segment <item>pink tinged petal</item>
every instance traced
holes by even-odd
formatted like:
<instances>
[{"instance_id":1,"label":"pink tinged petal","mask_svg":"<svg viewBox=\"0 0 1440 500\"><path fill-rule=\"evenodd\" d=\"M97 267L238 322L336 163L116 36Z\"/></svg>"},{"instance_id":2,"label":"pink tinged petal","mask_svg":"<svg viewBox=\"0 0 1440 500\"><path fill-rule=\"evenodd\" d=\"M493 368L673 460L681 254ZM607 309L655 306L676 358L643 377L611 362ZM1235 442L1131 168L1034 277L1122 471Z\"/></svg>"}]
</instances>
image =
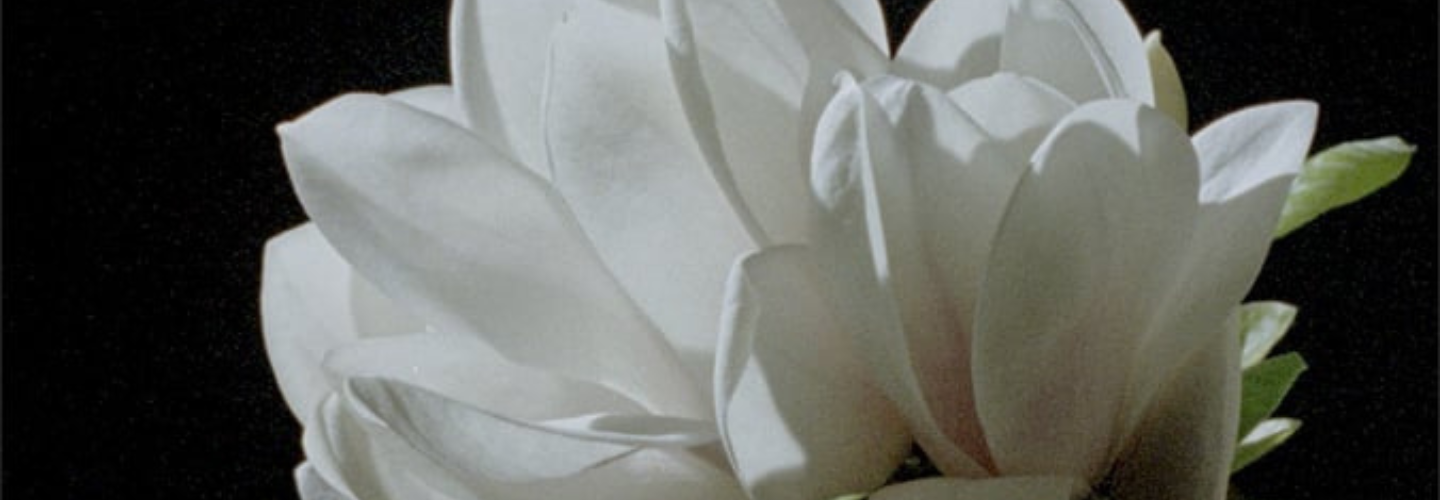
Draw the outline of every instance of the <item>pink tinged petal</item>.
<instances>
[{"instance_id":1,"label":"pink tinged petal","mask_svg":"<svg viewBox=\"0 0 1440 500\"><path fill-rule=\"evenodd\" d=\"M321 362L329 350L359 338L358 326L349 299L349 285L353 275L349 265L333 250L313 224L305 224L274 237L266 244L261 295L262 324L267 353L286 403L298 420L304 421L331 390L321 370Z\"/></svg>"},{"instance_id":2,"label":"pink tinged petal","mask_svg":"<svg viewBox=\"0 0 1440 500\"><path fill-rule=\"evenodd\" d=\"M870 500L1066 500L1076 497L1076 491L1084 491L1085 483L1075 478L1050 476L1020 476L982 479L937 478L914 481L888 486L869 496Z\"/></svg>"},{"instance_id":3,"label":"pink tinged petal","mask_svg":"<svg viewBox=\"0 0 1440 500\"><path fill-rule=\"evenodd\" d=\"M555 188L562 194L610 270L684 358L695 380L708 380L713 371L714 349L726 270L737 257L752 248L752 242L708 171L688 132L684 114L667 71L661 26L655 17L599 2L581 5L557 31L553 44L546 126Z\"/></svg>"},{"instance_id":4,"label":"pink tinged petal","mask_svg":"<svg viewBox=\"0 0 1440 500\"><path fill-rule=\"evenodd\" d=\"M1075 109L1075 103L1055 89L1036 79L1009 73L999 73L970 81L948 92L949 97L1011 157L1018 160L1014 165L1017 176L1025 167L1028 159L1058 121ZM1008 189L1003 195L1009 195Z\"/></svg>"},{"instance_id":5,"label":"pink tinged petal","mask_svg":"<svg viewBox=\"0 0 1440 500\"><path fill-rule=\"evenodd\" d=\"M977 409L995 460L1003 474L1061 474L1093 479L1103 472L1113 446L1122 434L1126 381L1142 336L1155 322L1162 291L1173 282L1195 221L1198 164L1187 137L1167 116L1133 101L1104 101L1083 105L1058 125L1033 158L1033 166L1018 187L996 237L978 309L973 353Z\"/></svg>"},{"instance_id":6,"label":"pink tinged petal","mask_svg":"<svg viewBox=\"0 0 1440 500\"><path fill-rule=\"evenodd\" d=\"M1138 31L1122 4L1116 0L1018 0L1010 11L1001 45L1000 69L1037 78L1059 89L1078 103L1108 97L1133 99L1148 104L1154 104L1154 92L1147 57Z\"/></svg>"},{"instance_id":7,"label":"pink tinged petal","mask_svg":"<svg viewBox=\"0 0 1440 500\"><path fill-rule=\"evenodd\" d=\"M471 129L494 144L499 153L514 159L537 174L547 175L541 133L542 93L546 77L545 56L552 32L573 4L573 0L456 0L451 13L450 26L450 56L452 77L461 107Z\"/></svg>"},{"instance_id":8,"label":"pink tinged petal","mask_svg":"<svg viewBox=\"0 0 1440 500\"><path fill-rule=\"evenodd\" d=\"M911 442L903 421L882 393L873 386L869 370L858 361L850 336L823 298L811 254L803 247L786 246L769 249L745 258L736 265L729 282L720 361L716 374L718 419L735 472L752 497L770 499L814 499L873 489L881 485L909 451Z\"/></svg>"},{"instance_id":9,"label":"pink tinged petal","mask_svg":"<svg viewBox=\"0 0 1440 500\"><path fill-rule=\"evenodd\" d=\"M371 95L349 95L331 102L280 129L284 153L299 196L318 226L352 264L389 296L441 331L477 335L516 362L596 382L625 394L653 411L680 416L703 415L705 407L667 344L606 270L559 196L543 180L507 160L467 131L437 117L389 99Z\"/></svg>"},{"instance_id":10,"label":"pink tinged petal","mask_svg":"<svg viewBox=\"0 0 1440 500\"><path fill-rule=\"evenodd\" d=\"M1226 326L1208 333L1199 347L1186 358L1180 359L1157 399L1151 404L1127 448L1120 452L1111 481L1114 486L1112 498L1156 500L1218 500L1225 499L1231 462L1236 444L1240 394L1240 351L1237 321L1232 316Z\"/></svg>"},{"instance_id":11,"label":"pink tinged petal","mask_svg":"<svg viewBox=\"0 0 1440 500\"><path fill-rule=\"evenodd\" d=\"M925 82L943 88L952 88L971 80L995 73L999 69L1001 38L1005 29L1010 4L1003 0L935 0L928 5L912 27L897 52L892 71L901 76Z\"/></svg>"},{"instance_id":12,"label":"pink tinged petal","mask_svg":"<svg viewBox=\"0 0 1440 500\"><path fill-rule=\"evenodd\" d=\"M309 463L302 463L294 472L295 480L301 500L354 500L349 496L333 486L315 471Z\"/></svg>"},{"instance_id":13,"label":"pink tinged petal","mask_svg":"<svg viewBox=\"0 0 1440 500\"><path fill-rule=\"evenodd\" d=\"M1193 139L1200 159L1201 185L1198 196L1201 206L1190 247L1185 252L1178 279L1163 295L1168 298L1160 317L1165 318L1146 338L1134 381L1132 412L1128 420L1134 422L1178 359L1186 358L1212 335L1233 307L1238 306L1254 283L1269 249L1272 235L1291 183L1304 161L1316 123L1316 106L1307 102L1289 102L1252 107L1232 114L1205 128Z\"/></svg>"},{"instance_id":14,"label":"pink tinged petal","mask_svg":"<svg viewBox=\"0 0 1440 500\"><path fill-rule=\"evenodd\" d=\"M938 313L934 289L925 289L930 282L917 276L926 270L910 262L925 251L911 172L902 165L894 130L880 105L858 85L847 79L821 118L815 145L812 188L821 211L815 229L817 258L825 274L825 288L845 324L850 325L863 358L876 373L877 383L910 423L918 441L942 469L951 474L975 476L987 473L981 463L958 444L970 441L959 416L967 413L966 374L958 369L963 348L958 337L944 329L947 318ZM938 421L941 416L957 417Z\"/></svg>"},{"instance_id":15,"label":"pink tinged petal","mask_svg":"<svg viewBox=\"0 0 1440 500\"><path fill-rule=\"evenodd\" d=\"M332 394L306 423L302 442L307 459L315 474L339 493L358 500L479 500L469 487L459 482L452 473L418 453L387 429L361 420L352 410L353 406L344 402L342 394Z\"/></svg>"}]
</instances>

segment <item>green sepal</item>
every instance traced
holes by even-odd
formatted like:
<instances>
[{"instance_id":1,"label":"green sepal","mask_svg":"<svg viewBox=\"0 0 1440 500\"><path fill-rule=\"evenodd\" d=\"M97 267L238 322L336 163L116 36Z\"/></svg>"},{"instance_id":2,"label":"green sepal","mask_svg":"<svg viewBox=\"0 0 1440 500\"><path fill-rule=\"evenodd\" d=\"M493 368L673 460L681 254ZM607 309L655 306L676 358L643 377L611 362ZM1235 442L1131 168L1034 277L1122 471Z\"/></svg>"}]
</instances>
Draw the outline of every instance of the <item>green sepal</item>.
<instances>
[{"instance_id":1,"label":"green sepal","mask_svg":"<svg viewBox=\"0 0 1440 500\"><path fill-rule=\"evenodd\" d=\"M1273 238L1280 238L1329 210L1354 202L1392 182L1400 176L1408 165L1415 150L1414 146L1394 136L1347 142L1331 147L1306 160L1287 197Z\"/></svg>"},{"instance_id":2,"label":"green sepal","mask_svg":"<svg viewBox=\"0 0 1440 500\"><path fill-rule=\"evenodd\" d=\"M1242 385L1239 427L1239 436L1247 436L1262 421L1267 418L1274 412L1299 376L1308 367L1297 353L1292 352L1268 359L1244 371L1242 375Z\"/></svg>"},{"instance_id":3,"label":"green sepal","mask_svg":"<svg viewBox=\"0 0 1440 500\"><path fill-rule=\"evenodd\" d=\"M1240 320L1243 348L1241 362L1242 369L1248 369L1260 363L1284 336L1293 324L1297 314L1297 308L1290 304L1277 301L1260 301L1243 304L1240 310Z\"/></svg>"},{"instance_id":4,"label":"green sepal","mask_svg":"<svg viewBox=\"0 0 1440 500\"><path fill-rule=\"evenodd\" d=\"M1231 468L1232 474L1242 469L1270 452L1288 440L1301 427L1301 422L1295 419L1282 417L1264 420L1249 433L1242 438L1237 446Z\"/></svg>"}]
</instances>

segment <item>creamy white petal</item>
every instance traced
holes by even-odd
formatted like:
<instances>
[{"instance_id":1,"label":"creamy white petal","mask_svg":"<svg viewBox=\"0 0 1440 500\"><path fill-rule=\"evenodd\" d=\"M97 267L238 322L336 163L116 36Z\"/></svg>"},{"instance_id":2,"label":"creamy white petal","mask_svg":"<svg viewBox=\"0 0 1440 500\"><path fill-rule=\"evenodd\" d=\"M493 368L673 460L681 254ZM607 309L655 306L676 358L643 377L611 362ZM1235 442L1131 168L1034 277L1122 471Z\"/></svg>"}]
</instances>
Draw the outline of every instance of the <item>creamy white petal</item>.
<instances>
[{"instance_id":1,"label":"creamy white petal","mask_svg":"<svg viewBox=\"0 0 1440 500\"><path fill-rule=\"evenodd\" d=\"M1153 328L1142 345L1127 425L1134 421L1178 360L1189 357L1219 326L1231 309L1241 302L1259 274L1292 180L1303 164L1316 121L1316 106L1305 101L1257 106L1233 113L1202 130L1193 140L1200 158L1201 184L1198 198L1201 204L1191 244L1185 251L1178 280L1159 295L1167 297L1160 315L1165 321Z\"/></svg>"},{"instance_id":2,"label":"creamy white petal","mask_svg":"<svg viewBox=\"0 0 1440 500\"><path fill-rule=\"evenodd\" d=\"M684 358L695 380L707 380L713 371L714 349L726 271L736 258L754 246L711 175L688 132L686 120L668 73L662 32L657 17L598 2L578 6L554 38L545 124L556 189L563 195L611 271Z\"/></svg>"},{"instance_id":3,"label":"creamy white petal","mask_svg":"<svg viewBox=\"0 0 1440 500\"><path fill-rule=\"evenodd\" d=\"M999 470L1006 474L1061 474L1094 479L1104 469L1112 443L1119 438L1127 377L1143 333L1154 322L1162 291L1173 281L1196 218L1199 167L1187 136L1167 116L1131 100L1085 104L1065 119L1035 155L1032 168L1020 184L996 236L978 309L972 356L978 412Z\"/></svg>"},{"instance_id":4,"label":"creamy white petal","mask_svg":"<svg viewBox=\"0 0 1440 500\"><path fill-rule=\"evenodd\" d=\"M324 367L333 387L340 391L349 378L383 378L404 382L477 407L486 408L511 418L536 421L560 418L595 412L624 413L639 413L643 411L638 404L597 384L519 365L505 359L486 344L469 336L426 333L360 341L334 350L325 358Z\"/></svg>"},{"instance_id":5,"label":"creamy white petal","mask_svg":"<svg viewBox=\"0 0 1440 500\"><path fill-rule=\"evenodd\" d=\"M1108 97L1127 98L1150 104L1154 102L1153 87L1146 54L1138 31L1123 5L1117 0L1016 0L1009 15L1001 45L1000 68L1040 79L1062 91L1078 103Z\"/></svg>"},{"instance_id":6,"label":"creamy white petal","mask_svg":"<svg viewBox=\"0 0 1440 500\"><path fill-rule=\"evenodd\" d=\"M828 498L847 493L872 490L882 484L909 451L911 441L902 418L873 384L870 371L858 359L849 333L823 297L811 254L803 247L775 247L747 257L736 265L727 288L727 313L722 328L721 356L716 376L718 420L734 470L753 498L776 499Z\"/></svg>"},{"instance_id":7,"label":"creamy white petal","mask_svg":"<svg viewBox=\"0 0 1440 500\"><path fill-rule=\"evenodd\" d=\"M1074 498L1074 492L1084 490L1084 482L1074 478L1049 476L1017 476L986 479L936 478L913 481L888 486L869 496L870 500L1066 500Z\"/></svg>"},{"instance_id":8,"label":"creamy white petal","mask_svg":"<svg viewBox=\"0 0 1440 500\"><path fill-rule=\"evenodd\" d=\"M1237 322L1233 316L1226 326L1207 333L1200 347L1187 358L1177 360L1173 374L1166 382L1163 391L1147 411L1135 436L1119 456L1112 480L1114 491L1111 497L1120 500L1218 500L1226 498L1231 462L1236 444L1240 395L1239 338Z\"/></svg>"},{"instance_id":9,"label":"creamy white petal","mask_svg":"<svg viewBox=\"0 0 1440 500\"><path fill-rule=\"evenodd\" d=\"M863 0L807 0L803 1L745 0L726 2L686 0L666 0L661 2L675 83L708 165L731 199L743 212L753 238L762 243L804 242L807 220L805 172L814 120L831 92L830 79L841 70L877 73L885 66L883 27L878 25L877 4Z\"/></svg>"},{"instance_id":10,"label":"creamy white petal","mask_svg":"<svg viewBox=\"0 0 1440 500\"><path fill-rule=\"evenodd\" d=\"M948 96L1011 157L1018 160L1014 166L1017 174L1027 166L1029 158L1057 123L1075 108L1075 103L1052 87L1036 79L1009 73L999 73L985 77L974 79L950 91Z\"/></svg>"},{"instance_id":11,"label":"creamy white petal","mask_svg":"<svg viewBox=\"0 0 1440 500\"><path fill-rule=\"evenodd\" d=\"M333 250L313 224L305 224L273 237L265 246L261 298L261 317L267 353L283 396L293 415L302 422L310 416L330 390L321 369L321 363L327 351L359 338L354 311L348 298L352 272L349 265Z\"/></svg>"},{"instance_id":12,"label":"creamy white petal","mask_svg":"<svg viewBox=\"0 0 1440 500\"><path fill-rule=\"evenodd\" d=\"M294 478L302 500L354 500L348 495L340 491L318 474L310 464L302 463L294 472Z\"/></svg>"},{"instance_id":13,"label":"creamy white petal","mask_svg":"<svg viewBox=\"0 0 1440 500\"><path fill-rule=\"evenodd\" d=\"M917 19L897 51L892 71L901 76L925 82L943 88L957 87L967 81L995 73L999 68L1001 38L1004 32L1010 4L1004 0L935 0L929 4Z\"/></svg>"},{"instance_id":14,"label":"creamy white petal","mask_svg":"<svg viewBox=\"0 0 1440 500\"><path fill-rule=\"evenodd\" d=\"M1182 81L1175 63L1170 54L1163 44L1160 31L1156 30L1146 35L1144 42L1154 88L1155 107L1170 116L1183 128L1189 130L1188 103Z\"/></svg>"},{"instance_id":15,"label":"creamy white petal","mask_svg":"<svg viewBox=\"0 0 1440 500\"><path fill-rule=\"evenodd\" d=\"M454 89L448 85L425 85L402 90L387 94L387 96L417 109L431 113L463 126L466 122L465 111L460 105Z\"/></svg>"},{"instance_id":16,"label":"creamy white petal","mask_svg":"<svg viewBox=\"0 0 1440 500\"><path fill-rule=\"evenodd\" d=\"M492 486L483 500L519 500L595 498L635 500L745 500L746 496L732 475L703 458L685 451L668 449L641 449L613 462L568 478L530 483Z\"/></svg>"},{"instance_id":17,"label":"creamy white petal","mask_svg":"<svg viewBox=\"0 0 1440 500\"><path fill-rule=\"evenodd\" d=\"M371 95L351 95L337 99L280 129L283 148L295 187L308 212L340 253L386 294L441 331L478 335L517 362L596 382L616 390L658 412L678 416L701 416L705 407L667 344L606 270L559 196L541 179L509 161L468 132L444 120L389 99Z\"/></svg>"},{"instance_id":18,"label":"creamy white petal","mask_svg":"<svg viewBox=\"0 0 1440 500\"><path fill-rule=\"evenodd\" d=\"M450 50L451 74L460 103L469 125L475 132L491 141L499 150L540 175L548 175L542 144L540 112L546 72L545 64L551 33L573 4L574 0L456 0L451 11L450 28Z\"/></svg>"},{"instance_id":19,"label":"creamy white petal","mask_svg":"<svg viewBox=\"0 0 1440 500\"><path fill-rule=\"evenodd\" d=\"M939 314L926 314L925 308L938 305L922 274L927 271L912 258L924 251L923 233L911 172L898 162L903 161L893 128L878 103L857 84L847 79L821 119L815 144L812 189L821 209L815 230L817 259L828 281L824 287L844 321L853 327L861 354L875 371L878 384L911 423L917 439L939 466L948 473L971 476L984 475L984 468L956 444L965 440L961 418L936 421L939 416L964 415L966 375L958 370L962 339L944 330L949 319ZM926 384L957 386L926 392ZM922 353L923 366L914 366L914 353Z\"/></svg>"},{"instance_id":20,"label":"creamy white petal","mask_svg":"<svg viewBox=\"0 0 1440 500\"><path fill-rule=\"evenodd\" d=\"M357 500L478 500L470 488L436 463L419 454L387 429L361 420L343 400L343 394L331 394L306 424L302 442L308 462L317 476L339 492Z\"/></svg>"}]
</instances>

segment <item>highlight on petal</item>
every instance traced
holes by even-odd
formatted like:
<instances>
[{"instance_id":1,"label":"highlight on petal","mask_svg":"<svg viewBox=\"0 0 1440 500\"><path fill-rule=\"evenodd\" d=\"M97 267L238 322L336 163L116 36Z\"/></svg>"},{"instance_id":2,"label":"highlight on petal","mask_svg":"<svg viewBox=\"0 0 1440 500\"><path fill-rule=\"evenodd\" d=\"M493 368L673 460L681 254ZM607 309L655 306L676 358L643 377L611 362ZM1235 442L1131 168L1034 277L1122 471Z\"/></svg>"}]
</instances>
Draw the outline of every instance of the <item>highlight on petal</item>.
<instances>
[{"instance_id":1,"label":"highlight on petal","mask_svg":"<svg viewBox=\"0 0 1440 500\"><path fill-rule=\"evenodd\" d=\"M1201 160L1202 178L1201 200L1208 203L1221 203L1261 188L1263 184L1279 179L1287 180L1300 172L1314 132L1319 110L1314 103L1306 101L1291 101L1254 106L1231 113L1201 130L1193 140ZM1284 194L1276 204L1283 203Z\"/></svg>"},{"instance_id":2,"label":"highlight on petal","mask_svg":"<svg viewBox=\"0 0 1440 500\"><path fill-rule=\"evenodd\" d=\"M1154 294L1178 280L1179 261L1189 243L1197 212L1198 163L1187 137L1167 116L1133 101L1114 100L1084 104L1060 123L1032 159L1033 166L1017 188L995 238L977 312L972 355L977 412L998 468L1006 474L1067 474L1091 479L1107 468L1111 445L1126 432L1118 426L1136 353L1164 298Z\"/></svg>"},{"instance_id":3,"label":"highlight on petal","mask_svg":"<svg viewBox=\"0 0 1440 500\"><path fill-rule=\"evenodd\" d=\"M898 75L947 89L957 87L968 81L995 73L1000 69L1000 41L1004 32L1010 4L1004 0L934 0L927 5L910 29L896 53L892 70Z\"/></svg>"},{"instance_id":4,"label":"highlight on petal","mask_svg":"<svg viewBox=\"0 0 1440 500\"><path fill-rule=\"evenodd\" d=\"M722 328L721 358L716 373L718 421L733 468L752 498L803 499L827 498L851 491L868 491L881 485L910 449L910 437L900 416L871 382L871 372L856 357L847 329L823 298L812 257L804 247L775 247L747 257L736 265L727 288L727 312Z\"/></svg>"},{"instance_id":5,"label":"highlight on petal","mask_svg":"<svg viewBox=\"0 0 1440 500\"><path fill-rule=\"evenodd\" d=\"M1173 376L1166 380L1158 398L1147 409L1133 437L1123 445L1116 459L1118 465L1109 481L1114 487L1112 498L1140 498L1160 500L1220 500L1226 498L1231 461L1236 446L1238 417L1240 406L1240 386L1238 318L1232 315L1225 326L1206 335L1200 347L1179 362Z\"/></svg>"},{"instance_id":6,"label":"highlight on petal","mask_svg":"<svg viewBox=\"0 0 1440 500\"><path fill-rule=\"evenodd\" d=\"M1149 65L1138 30L1122 4L1116 0L1016 0L1011 9L1001 44L1000 69L1034 77L1054 86L1076 101L1081 102L1109 97L1126 98L1153 105L1155 100Z\"/></svg>"},{"instance_id":7,"label":"highlight on petal","mask_svg":"<svg viewBox=\"0 0 1440 500\"><path fill-rule=\"evenodd\" d=\"M732 205L712 178L688 130L685 116L668 72L660 22L654 15L600 2L579 5L554 36L545 122L547 145L552 162L552 181L613 275L682 356L695 380L707 380L713 370L715 340L726 271L736 258L755 247L738 214L746 207Z\"/></svg>"},{"instance_id":8,"label":"highlight on petal","mask_svg":"<svg viewBox=\"0 0 1440 500\"><path fill-rule=\"evenodd\" d=\"M294 184L310 216L343 256L387 295L440 331L476 335L516 362L607 385L659 413L676 416L700 416L708 412L669 346L609 274L560 197L541 179L512 163L465 130L435 116L380 96L352 95L338 99L281 128L282 145Z\"/></svg>"},{"instance_id":9,"label":"highlight on petal","mask_svg":"<svg viewBox=\"0 0 1440 500\"><path fill-rule=\"evenodd\" d=\"M870 500L1063 500L1075 498L1077 493L1085 492L1086 484L1083 480L1070 477L1042 476L1008 476L1004 477L981 479L937 478L906 482L886 487L869 496Z\"/></svg>"},{"instance_id":10,"label":"highlight on petal","mask_svg":"<svg viewBox=\"0 0 1440 500\"><path fill-rule=\"evenodd\" d=\"M450 19L450 54L451 72L460 105L471 129L491 141L503 153L542 177L548 175L544 160L540 119L543 85L546 78L545 56L551 33L564 19L575 0L455 0Z\"/></svg>"},{"instance_id":11,"label":"highlight on petal","mask_svg":"<svg viewBox=\"0 0 1440 500\"><path fill-rule=\"evenodd\" d=\"M1163 44L1160 31L1156 30L1147 34L1144 39L1145 49L1154 87L1155 107L1173 118L1182 129L1189 129L1188 103L1181 78L1172 57Z\"/></svg>"}]
</instances>

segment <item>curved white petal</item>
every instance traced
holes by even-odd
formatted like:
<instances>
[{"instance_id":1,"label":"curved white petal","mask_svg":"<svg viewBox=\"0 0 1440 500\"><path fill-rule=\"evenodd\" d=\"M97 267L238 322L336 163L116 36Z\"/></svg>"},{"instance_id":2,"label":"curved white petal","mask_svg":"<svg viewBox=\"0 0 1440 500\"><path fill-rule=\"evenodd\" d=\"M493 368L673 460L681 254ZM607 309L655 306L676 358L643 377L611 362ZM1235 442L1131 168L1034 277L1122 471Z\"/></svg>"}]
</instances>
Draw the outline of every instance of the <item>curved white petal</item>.
<instances>
[{"instance_id":1,"label":"curved white petal","mask_svg":"<svg viewBox=\"0 0 1440 500\"><path fill-rule=\"evenodd\" d=\"M664 0L661 5L675 86L712 174L745 220L752 237L763 244L805 242L807 216L805 172L815 116L831 92L830 79L839 71L877 73L885 66L883 26L879 24L878 4L864 0L822 1L743 0L726 2L704 0Z\"/></svg>"},{"instance_id":2,"label":"curved white petal","mask_svg":"<svg viewBox=\"0 0 1440 500\"><path fill-rule=\"evenodd\" d=\"M1017 174L1025 168L1027 161L1055 125L1075 108L1075 103L1055 89L1038 80L1010 73L999 73L972 80L950 91L947 95L981 128L998 143L998 148L1017 161L1014 166ZM1008 190L1002 194L1008 196Z\"/></svg>"},{"instance_id":3,"label":"curved white petal","mask_svg":"<svg viewBox=\"0 0 1440 500\"><path fill-rule=\"evenodd\" d=\"M910 438L903 421L882 393L873 386L869 371L858 359L847 328L824 300L811 255L802 247L776 247L746 257L734 267L727 293L727 312L722 329L722 349L716 379L718 422L735 472L753 498L778 499L830 498L844 493L872 490L884 482L910 449Z\"/></svg>"},{"instance_id":4,"label":"curved white petal","mask_svg":"<svg viewBox=\"0 0 1440 500\"><path fill-rule=\"evenodd\" d=\"M539 421L596 412L619 413L639 413L643 411L636 403L610 390L590 382L514 364L481 341L467 336L426 333L360 341L334 350L324 359L324 368L333 388L340 390L349 378L383 378L404 382L477 407L486 408L511 418Z\"/></svg>"},{"instance_id":5,"label":"curved white petal","mask_svg":"<svg viewBox=\"0 0 1440 500\"><path fill-rule=\"evenodd\" d=\"M893 68L896 74L943 88L957 87L967 81L995 73L999 69L1001 38L1004 32L1010 4L1004 0L935 0L929 4L917 19L897 51Z\"/></svg>"},{"instance_id":6,"label":"curved white petal","mask_svg":"<svg viewBox=\"0 0 1440 500\"><path fill-rule=\"evenodd\" d=\"M824 286L844 321L853 326L861 354L875 371L877 382L911 423L917 439L939 466L948 473L975 476L984 474L984 468L960 446L972 432L962 430L969 410L966 373L962 364L964 330L956 327L943 294L937 293L926 265L927 240L921 216L925 208L916 193L916 169L907 168L895 130L881 106L859 85L847 79L821 118L815 144L811 186L820 207L815 233L817 258L828 281ZM968 153L965 143L953 150L932 150L935 160L943 162L932 175L944 179L945 169L955 167L957 153ZM976 131L957 120L944 130L959 133L957 141ZM904 87L897 79L880 82ZM905 94L903 87L890 92Z\"/></svg>"},{"instance_id":7,"label":"curved white petal","mask_svg":"<svg viewBox=\"0 0 1440 500\"><path fill-rule=\"evenodd\" d=\"M376 95L349 95L335 100L280 129L283 150L298 193L308 212L343 256L389 296L441 331L479 335L512 360L607 385L660 413L687 416L703 416L705 407L667 344L608 273L562 201L541 179L507 160L465 130L435 116Z\"/></svg>"},{"instance_id":8,"label":"curved white petal","mask_svg":"<svg viewBox=\"0 0 1440 500\"><path fill-rule=\"evenodd\" d=\"M551 33L571 7L573 0L456 0L451 11L450 26L450 50L451 74L463 113L472 129L495 144L498 149L539 175L548 175L543 154L540 121L542 93L546 76L545 60Z\"/></svg>"},{"instance_id":9,"label":"curved white petal","mask_svg":"<svg viewBox=\"0 0 1440 500\"><path fill-rule=\"evenodd\" d=\"M1081 102L1108 97L1129 98L1148 104L1154 104L1154 92L1147 57L1137 28L1119 0L1016 0L1009 15L1001 45L1000 68L1039 79L1057 88L1076 101Z\"/></svg>"},{"instance_id":10,"label":"curved white petal","mask_svg":"<svg viewBox=\"0 0 1440 500\"><path fill-rule=\"evenodd\" d=\"M348 495L333 486L329 482L319 475L309 463L303 463L294 471L294 477L301 500L355 500Z\"/></svg>"},{"instance_id":11,"label":"curved white petal","mask_svg":"<svg viewBox=\"0 0 1440 500\"><path fill-rule=\"evenodd\" d=\"M669 449L642 449L613 462L564 479L508 485L496 485L483 500L518 500L596 498L635 500L746 500L746 496L731 474L702 457L685 451Z\"/></svg>"},{"instance_id":12,"label":"curved white petal","mask_svg":"<svg viewBox=\"0 0 1440 500\"><path fill-rule=\"evenodd\" d=\"M886 487L869 496L870 500L1065 500L1074 498L1075 493L1085 488L1084 482L1074 478L1050 476L1018 476L986 479L937 478L906 482Z\"/></svg>"},{"instance_id":13,"label":"curved white petal","mask_svg":"<svg viewBox=\"0 0 1440 500\"><path fill-rule=\"evenodd\" d=\"M387 96L417 109L431 113L463 126L466 122L465 110L461 107L453 87L446 85L425 85L402 90L387 94Z\"/></svg>"},{"instance_id":14,"label":"curved white petal","mask_svg":"<svg viewBox=\"0 0 1440 500\"><path fill-rule=\"evenodd\" d=\"M1156 30L1147 34L1144 40L1146 54L1154 87L1155 107L1170 116L1184 129L1189 128L1188 103L1182 81L1175 63L1162 41L1160 32Z\"/></svg>"},{"instance_id":15,"label":"curved white petal","mask_svg":"<svg viewBox=\"0 0 1440 500\"><path fill-rule=\"evenodd\" d=\"M998 468L1003 474L1062 474L1092 479L1104 469L1112 443L1120 437L1127 376L1143 334L1152 324L1163 291L1173 282L1196 217L1199 167L1187 137L1167 116L1133 101L1104 101L1083 105L1061 123L1034 156L1033 166L1016 191L995 239L978 309L972 356L978 412Z\"/></svg>"},{"instance_id":16,"label":"curved white petal","mask_svg":"<svg viewBox=\"0 0 1440 500\"><path fill-rule=\"evenodd\" d=\"M662 31L657 19L650 15L599 2L578 6L554 37L545 125L555 187L564 197L610 270L676 348L697 380L708 380L713 368L715 340L726 270L736 257L751 249L753 244L708 170L687 129L686 120L667 71Z\"/></svg>"},{"instance_id":17,"label":"curved white petal","mask_svg":"<svg viewBox=\"0 0 1440 500\"><path fill-rule=\"evenodd\" d=\"M1186 358L1179 359L1162 392L1147 411L1128 447L1120 452L1112 481L1114 490L1112 498L1158 500L1218 500L1226 498L1230 467L1236 444L1240 397L1240 351L1237 321L1232 316L1226 326L1206 333L1200 346Z\"/></svg>"},{"instance_id":18,"label":"curved white petal","mask_svg":"<svg viewBox=\"0 0 1440 500\"><path fill-rule=\"evenodd\" d=\"M437 464L419 454L387 429L361 420L352 410L353 406L345 403L343 395L336 393L328 397L306 424L302 442L307 459L315 475L340 493L358 500L479 500L470 488Z\"/></svg>"},{"instance_id":19,"label":"curved white petal","mask_svg":"<svg viewBox=\"0 0 1440 500\"><path fill-rule=\"evenodd\" d=\"M1292 180L1303 164L1316 121L1316 106L1305 101L1256 106L1234 113L1203 129L1194 139L1200 162L1201 184L1198 199L1201 204L1192 239L1179 267L1179 279L1159 295L1166 296L1161 323L1155 326L1145 341L1133 383L1133 401L1127 422L1133 422L1178 360L1186 358L1218 327L1231 310L1242 301L1260 272Z\"/></svg>"},{"instance_id":20,"label":"curved white petal","mask_svg":"<svg viewBox=\"0 0 1440 500\"><path fill-rule=\"evenodd\" d=\"M261 318L267 353L283 396L293 415L302 422L310 416L330 390L321 369L321 363L327 351L359 338L354 312L348 299L352 273L350 267L331 247L313 224L305 224L273 237L265 246L261 295Z\"/></svg>"}]
</instances>

